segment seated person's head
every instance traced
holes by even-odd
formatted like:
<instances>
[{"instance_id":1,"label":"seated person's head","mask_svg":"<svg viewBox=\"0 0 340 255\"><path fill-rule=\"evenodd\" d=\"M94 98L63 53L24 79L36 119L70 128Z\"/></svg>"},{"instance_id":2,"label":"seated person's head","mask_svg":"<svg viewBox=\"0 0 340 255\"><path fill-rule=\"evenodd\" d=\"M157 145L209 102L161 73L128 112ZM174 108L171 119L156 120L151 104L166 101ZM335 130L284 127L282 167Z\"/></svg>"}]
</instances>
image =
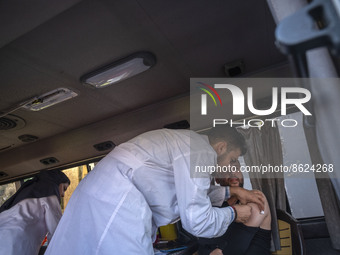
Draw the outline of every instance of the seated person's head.
<instances>
[{"instance_id":1,"label":"seated person's head","mask_svg":"<svg viewBox=\"0 0 340 255\"><path fill-rule=\"evenodd\" d=\"M60 197L64 197L65 193L67 189L70 184L69 182L64 182L66 183L60 183L58 189L59 187L59 191Z\"/></svg>"},{"instance_id":2,"label":"seated person's head","mask_svg":"<svg viewBox=\"0 0 340 255\"><path fill-rule=\"evenodd\" d=\"M66 191L70 184L70 179L61 171L55 170L52 170L48 171L43 171L38 174L38 181L41 183L45 183L46 186L52 186L57 185L56 189L59 192L55 192L56 196L58 194L60 198L64 197Z\"/></svg>"},{"instance_id":3,"label":"seated person's head","mask_svg":"<svg viewBox=\"0 0 340 255\"><path fill-rule=\"evenodd\" d=\"M226 173L225 177L221 178L215 178L216 183L220 184L222 186L241 187L243 187L244 182L242 173L240 170L240 163L237 159L236 162L232 162L230 166L230 171L227 173Z\"/></svg>"}]
</instances>

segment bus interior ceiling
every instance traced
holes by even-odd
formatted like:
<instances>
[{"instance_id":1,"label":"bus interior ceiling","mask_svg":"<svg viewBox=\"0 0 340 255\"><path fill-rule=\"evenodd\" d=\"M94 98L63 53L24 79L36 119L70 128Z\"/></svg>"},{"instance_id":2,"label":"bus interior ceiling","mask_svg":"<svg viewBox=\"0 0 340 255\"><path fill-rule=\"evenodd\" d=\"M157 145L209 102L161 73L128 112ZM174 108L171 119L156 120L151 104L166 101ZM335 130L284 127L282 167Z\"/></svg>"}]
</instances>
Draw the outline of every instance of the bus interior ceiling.
<instances>
[{"instance_id":1,"label":"bus interior ceiling","mask_svg":"<svg viewBox=\"0 0 340 255\"><path fill-rule=\"evenodd\" d=\"M168 1L142 0L130 1L90 0L34 1L8 0L0 2L0 75L1 79L0 94L0 159L2 176L0 182L5 182L40 170L58 167L99 156L108 152L95 150L93 145L106 141L118 144L144 131L163 127L164 125L189 118L189 85L191 77L227 77L224 65L239 60L244 63L244 69L240 76L251 76L286 77L291 76L285 58L275 46L274 34L275 24L265 0L251 2L238 1ZM136 76L105 88L95 89L81 83L81 77L136 52L151 52L156 58L156 64L150 69ZM31 111L20 106L29 100L59 88L69 89L79 95L71 99L39 111ZM52 161L44 165L43 159L52 157ZM269 95L259 93L264 97Z\"/></svg>"},{"instance_id":2,"label":"bus interior ceiling","mask_svg":"<svg viewBox=\"0 0 340 255\"><path fill-rule=\"evenodd\" d=\"M32 1L14 0L1 0L0 5L0 143L0 184L6 184L46 169L61 169L94 161L109 152L113 147L143 132L164 127L169 124L184 120L190 121L190 78L257 77L293 77L286 57L276 48L274 32L276 25L266 0L250 1L189 0L185 1L129 0L62 0L56 1L36 0ZM109 65L140 52L149 59L142 64L155 62L151 68L137 75L103 88L96 88L84 83L84 79ZM307 218L298 219L310 254L334 254L324 248L330 243L324 216ZM73 98L37 111L32 110L55 96L63 96L63 92ZM253 101L270 97L272 92L268 87L258 85ZM232 105L232 99L225 104ZM247 118L254 116L246 113ZM316 189L315 196L320 195Z\"/></svg>"}]
</instances>

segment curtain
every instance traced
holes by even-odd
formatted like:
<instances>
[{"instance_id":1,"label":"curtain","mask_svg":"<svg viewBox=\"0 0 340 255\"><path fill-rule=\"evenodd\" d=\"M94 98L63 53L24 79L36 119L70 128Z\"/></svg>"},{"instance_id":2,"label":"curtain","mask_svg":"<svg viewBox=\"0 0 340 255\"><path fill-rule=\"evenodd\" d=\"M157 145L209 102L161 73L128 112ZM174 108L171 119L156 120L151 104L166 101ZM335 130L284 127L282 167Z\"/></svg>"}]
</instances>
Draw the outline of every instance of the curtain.
<instances>
[{"instance_id":1,"label":"curtain","mask_svg":"<svg viewBox=\"0 0 340 255\"><path fill-rule=\"evenodd\" d=\"M245 163L249 166L257 166L264 165L279 166L283 164L282 147L279 132L277 127L271 127L264 125L261 129L252 127L248 129L240 129L239 132L243 134L247 143L247 152L244 157ZM266 174L250 172L249 175L250 176L253 189L261 190L265 195L268 201L272 218L271 228L272 226L272 245L275 250L280 250L280 241L277 220L276 209L280 209L286 211L286 199L283 174L282 172Z\"/></svg>"}]
</instances>

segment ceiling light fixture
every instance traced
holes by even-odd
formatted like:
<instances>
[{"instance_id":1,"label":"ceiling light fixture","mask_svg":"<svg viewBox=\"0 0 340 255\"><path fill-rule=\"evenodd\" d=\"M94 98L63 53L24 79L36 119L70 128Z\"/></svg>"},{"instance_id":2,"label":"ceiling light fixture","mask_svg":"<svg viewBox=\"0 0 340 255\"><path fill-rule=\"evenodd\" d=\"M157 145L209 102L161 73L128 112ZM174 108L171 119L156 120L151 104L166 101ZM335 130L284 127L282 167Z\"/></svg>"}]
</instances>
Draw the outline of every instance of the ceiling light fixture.
<instances>
[{"instance_id":1,"label":"ceiling light fixture","mask_svg":"<svg viewBox=\"0 0 340 255\"><path fill-rule=\"evenodd\" d=\"M149 69L156 64L156 57L150 52L139 52L119 60L109 65L103 67L95 71L85 75L80 79L83 84L88 85L95 88L101 88L117 83L134 76L145 71Z\"/></svg>"},{"instance_id":2,"label":"ceiling light fixture","mask_svg":"<svg viewBox=\"0 0 340 255\"><path fill-rule=\"evenodd\" d=\"M77 96L78 94L71 90L66 88L58 88L58 89L51 91L40 96L36 98L27 104L24 105L23 108L33 111L39 111L72 98Z\"/></svg>"},{"instance_id":3,"label":"ceiling light fixture","mask_svg":"<svg viewBox=\"0 0 340 255\"><path fill-rule=\"evenodd\" d=\"M44 94L30 99L22 102L10 108L3 111L0 111L0 118L2 118L8 115L13 112L18 110L22 108L33 111L39 111L41 110L62 102L72 98L78 96L78 94L71 90L66 88L59 88Z\"/></svg>"}]
</instances>

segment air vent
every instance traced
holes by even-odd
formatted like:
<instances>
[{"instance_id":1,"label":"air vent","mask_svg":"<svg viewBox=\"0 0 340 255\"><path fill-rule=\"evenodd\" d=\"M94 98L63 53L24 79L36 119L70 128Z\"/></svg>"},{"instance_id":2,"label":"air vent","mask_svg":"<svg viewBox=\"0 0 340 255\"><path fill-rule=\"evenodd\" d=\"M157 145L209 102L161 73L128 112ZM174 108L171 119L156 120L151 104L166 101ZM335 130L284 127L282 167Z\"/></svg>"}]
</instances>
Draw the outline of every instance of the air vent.
<instances>
[{"instance_id":1,"label":"air vent","mask_svg":"<svg viewBox=\"0 0 340 255\"><path fill-rule=\"evenodd\" d=\"M238 60L231 62L224 65L224 70L227 77L234 77L239 76L243 74L244 74L245 70L245 65L243 60Z\"/></svg>"},{"instance_id":2,"label":"air vent","mask_svg":"<svg viewBox=\"0 0 340 255\"><path fill-rule=\"evenodd\" d=\"M0 118L0 130L7 130L15 128L17 125L15 121L11 119L4 117L2 118Z\"/></svg>"},{"instance_id":3,"label":"air vent","mask_svg":"<svg viewBox=\"0 0 340 255\"><path fill-rule=\"evenodd\" d=\"M17 130L23 128L26 124L24 120L16 116L12 115L7 115L7 116L0 118L0 131L15 130Z\"/></svg>"},{"instance_id":4,"label":"air vent","mask_svg":"<svg viewBox=\"0 0 340 255\"><path fill-rule=\"evenodd\" d=\"M59 160L57 160L57 159L53 157L48 157L50 158L47 158L40 160L41 163L45 165L49 165L54 164L59 162Z\"/></svg>"},{"instance_id":5,"label":"air vent","mask_svg":"<svg viewBox=\"0 0 340 255\"><path fill-rule=\"evenodd\" d=\"M17 138L23 142L27 142L25 143L29 142L32 142L38 140L38 137L33 135L25 134L20 136Z\"/></svg>"},{"instance_id":6,"label":"air vent","mask_svg":"<svg viewBox=\"0 0 340 255\"><path fill-rule=\"evenodd\" d=\"M165 125L164 128L171 129L186 129L190 128L190 125L188 121L187 120L183 120L181 121L180 121L173 123Z\"/></svg>"},{"instance_id":7,"label":"air vent","mask_svg":"<svg viewBox=\"0 0 340 255\"><path fill-rule=\"evenodd\" d=\"M107 142L103 142L98 144L93 145L94 148L99 151L103 151L113 149L116 145L111 141L105 141Z\"/></svg>"}]
</instances>

